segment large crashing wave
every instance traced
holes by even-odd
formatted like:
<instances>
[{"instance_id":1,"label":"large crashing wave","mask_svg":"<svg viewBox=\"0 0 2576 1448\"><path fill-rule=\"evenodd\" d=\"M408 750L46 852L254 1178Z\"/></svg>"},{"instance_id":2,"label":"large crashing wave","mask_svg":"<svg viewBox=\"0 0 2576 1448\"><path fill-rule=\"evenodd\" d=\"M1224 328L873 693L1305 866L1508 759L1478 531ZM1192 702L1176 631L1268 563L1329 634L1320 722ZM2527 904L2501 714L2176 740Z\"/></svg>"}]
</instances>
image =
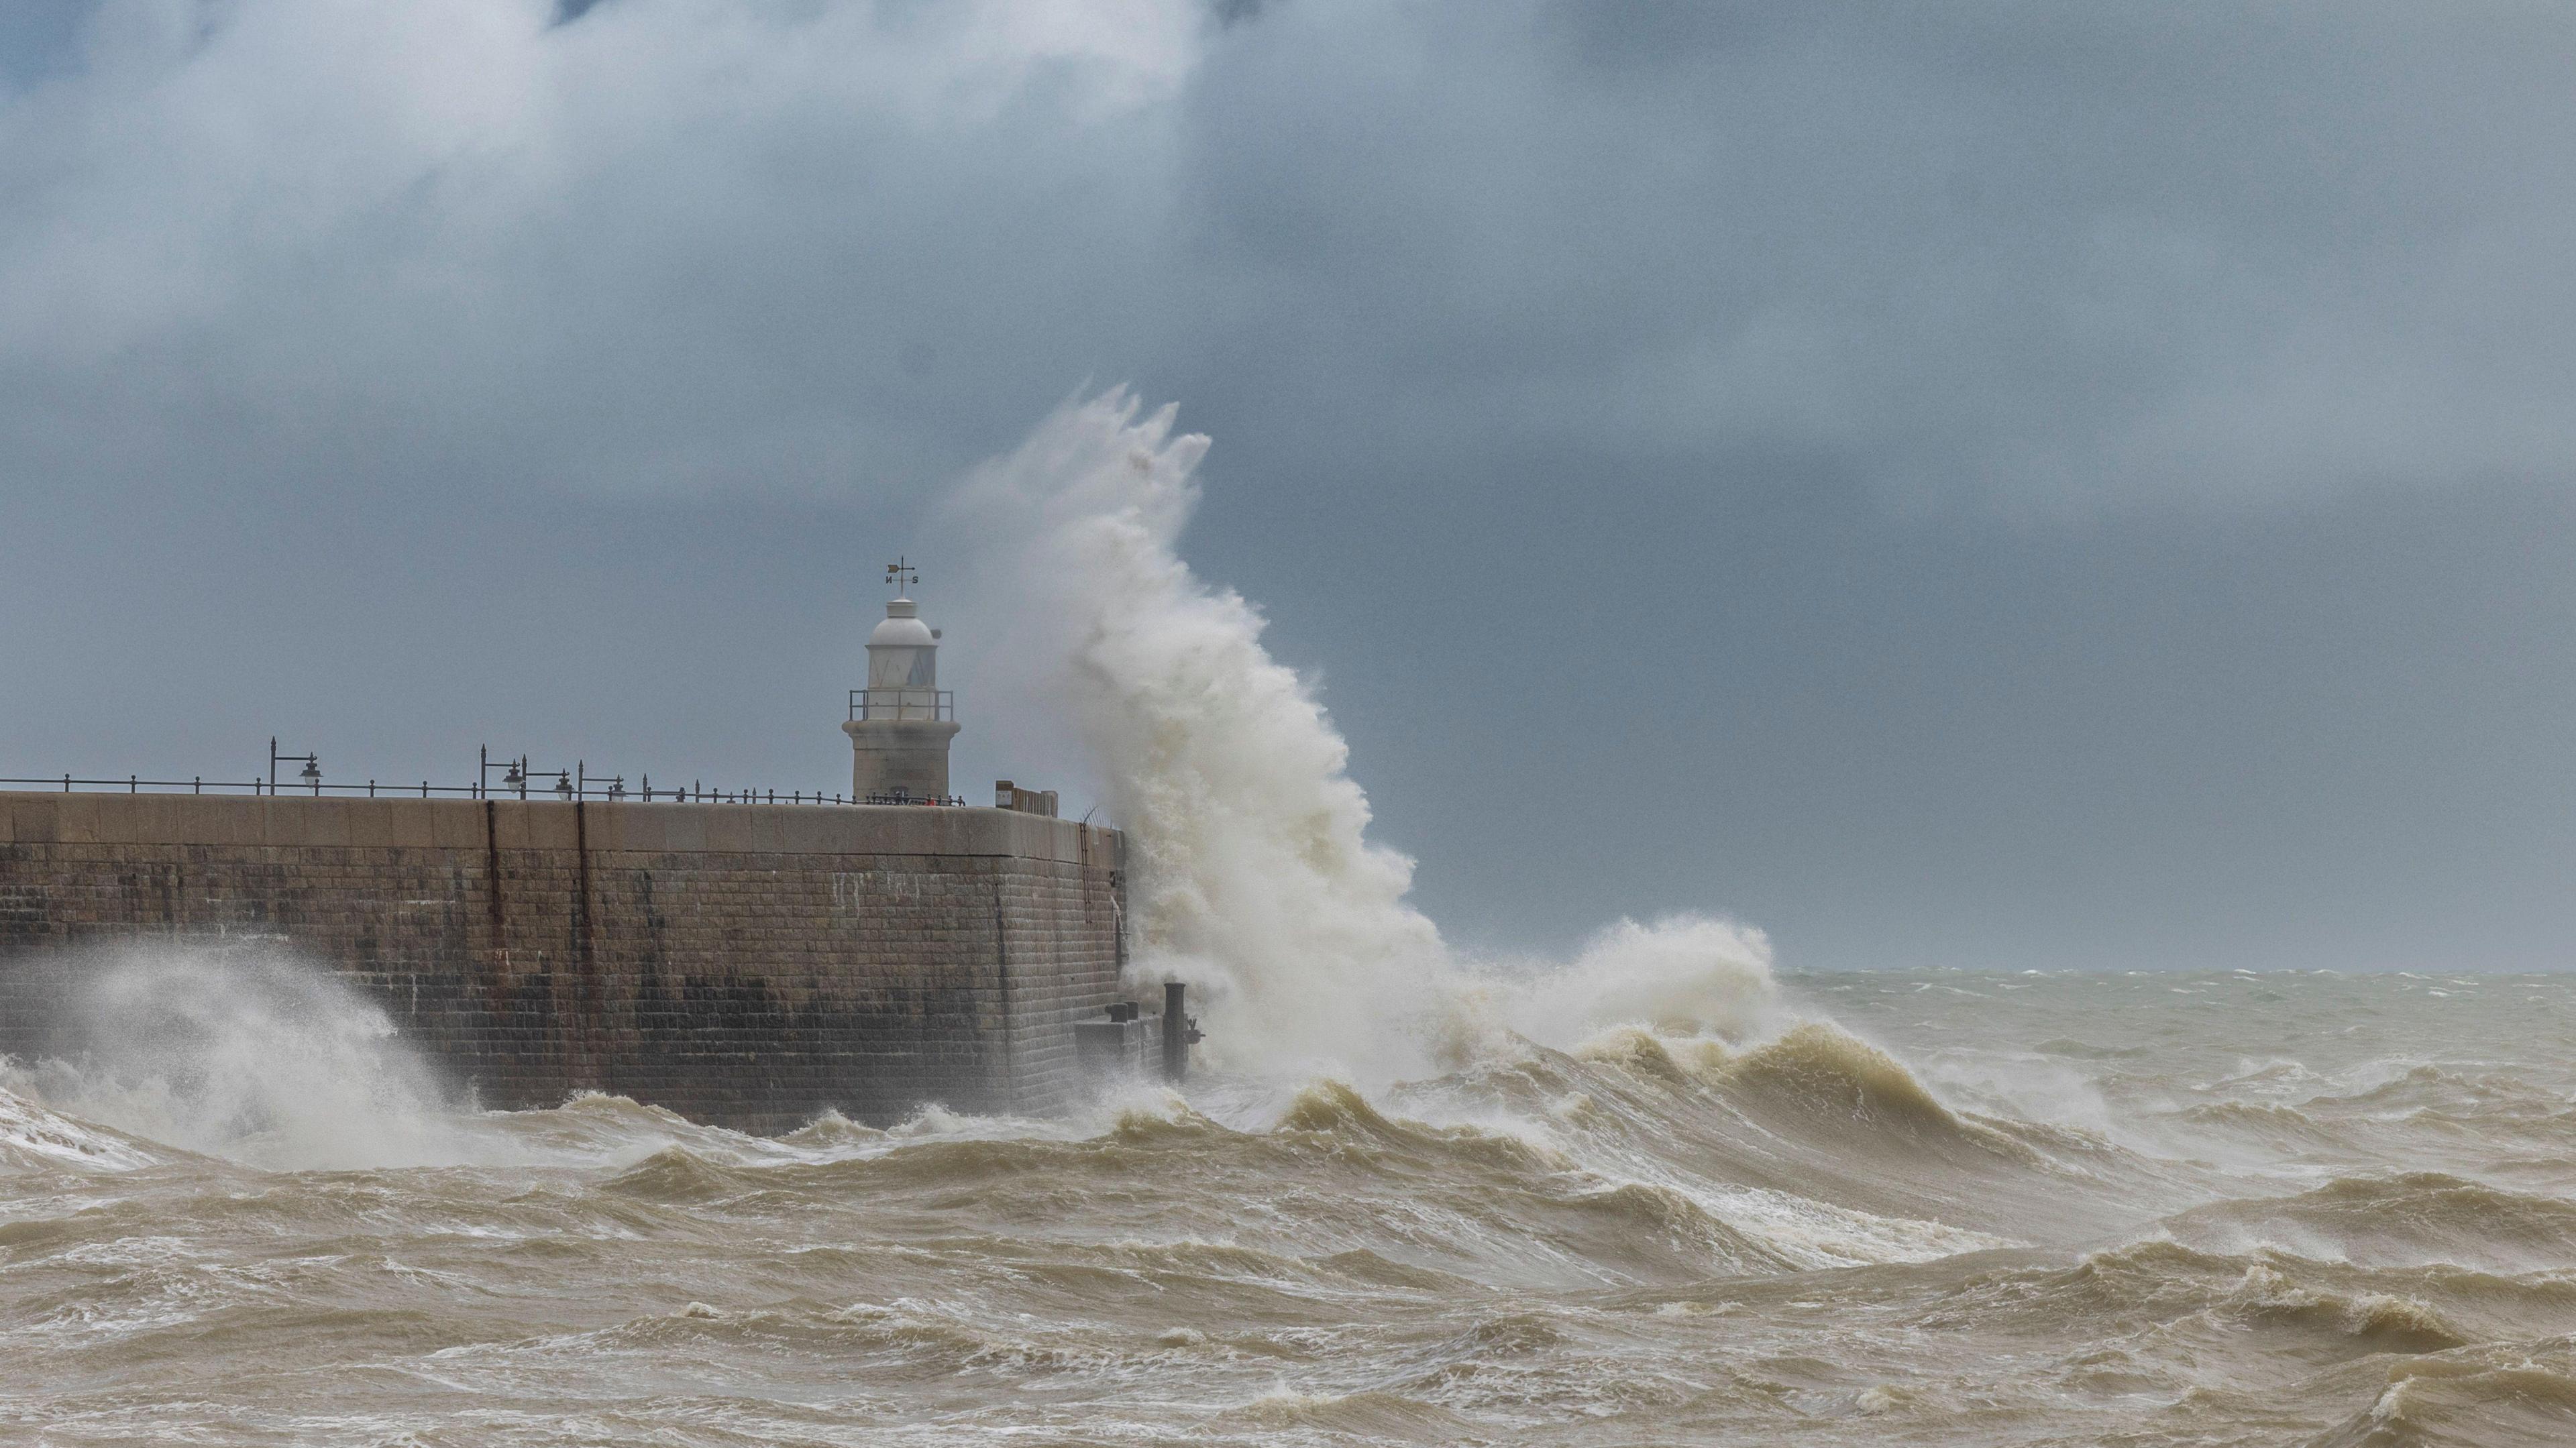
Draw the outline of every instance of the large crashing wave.
<instances>
[{"instance_id":1,"label":"large crashing wave","mask_svg":"<svg viewBox=\"0 0 2576 1448\"><path fill-rule=\"evenodd\" d=\"M1759 933L1703 916L1613 925L1571 964L1465 961L1408 898L1413 861L1368 839L1369 799L1347 770L1348 750L1307 681L1266 652L1258 607L1197 577L1176 549L1200 496L1195 474L1209 440L1175 432L1173 406L1146 413L1130 394L1115 392L1059 409L1020 448L972 473L952 499L950 522L971 538L980 566L969 593L1011 632L991 675L1016 681L1024 713L1073 723L1104 801L1137 850L1135 934L1143 979L1186 980L1203 989L1217 1059L1254 1070L1334 1069L1370 1077L1456 1061L1507 1028L1559 1045L1623 1021L1743 1030L1771 999L1768 944Z\"/></svg>"}]
</instances>

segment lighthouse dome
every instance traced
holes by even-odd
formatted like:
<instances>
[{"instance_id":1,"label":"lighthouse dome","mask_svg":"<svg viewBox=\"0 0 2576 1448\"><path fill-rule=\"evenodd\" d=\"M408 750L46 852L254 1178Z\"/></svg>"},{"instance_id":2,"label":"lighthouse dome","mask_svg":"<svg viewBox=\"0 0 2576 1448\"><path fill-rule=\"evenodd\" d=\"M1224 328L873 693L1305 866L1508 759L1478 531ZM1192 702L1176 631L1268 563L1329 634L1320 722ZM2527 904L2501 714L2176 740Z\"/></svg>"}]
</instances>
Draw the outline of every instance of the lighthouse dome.
<instances>
[{"instance_id":1,"label":"lighthouse dome","mask_svg":"<svg viewBox=\"0 0 2576 1448\"><path fill-rule=\"evenodd\" d=\"M895 600L889 604L888 617L875 626L867 640L870 647L885 646L929 647L934 645L934 635L931 629L918 618L916 606L909 600Z\"/></svg>"},{"instance_id":2,"label":"lighthouse dome","mask_svg":"<svg viewBox=\"0 0 2576 1448\"><path fill-rule=\"evenodd\" d=\"M917 605L906 597L888 602L888 617L875 626L866 642L869 657L868 684L870 689L935 687L937 634L918 617Z\"/></svg>"}]
</instances>

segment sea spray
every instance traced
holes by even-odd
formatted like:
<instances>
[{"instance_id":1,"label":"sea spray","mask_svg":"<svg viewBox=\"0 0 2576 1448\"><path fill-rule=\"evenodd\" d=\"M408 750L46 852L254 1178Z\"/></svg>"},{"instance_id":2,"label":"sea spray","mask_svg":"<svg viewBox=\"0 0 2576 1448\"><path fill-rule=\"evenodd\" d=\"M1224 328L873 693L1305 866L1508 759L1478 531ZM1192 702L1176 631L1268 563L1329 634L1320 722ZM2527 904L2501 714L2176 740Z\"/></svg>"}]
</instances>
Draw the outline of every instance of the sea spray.
<instances>
[{"instance_id":1,"label":"sea spray","mask_svg":"<svg viewBox=\"0 0 2576 1448\"><path fill-rule=\"evenodd\" d=\"M1495 992L1494 1008L1519 1034L1553 1047L1570 1048L1610 1028L1646 1024L1672 1035L1743 1039L1766 1032L1782 1011L1773 979L1769 942L1761 932L1725 919L1683 912L1644 923L1624 918L1597 933L1569 963L1534 962L1509 972Z\"/></svg>"},{"instance_id":2,"label":"sea spray","mask_svg":"<svg viewBox=\"0 0 2576 1448\"><path fill-rule=\"evenodd\" d=\"M1414 862L1366 836L1372 811L1313 682L1273 658L1263 645L1264 617L1251 601L1197 577L1177 549L1200 495L1196 474L1209 440L1176 432L1173 406L1146 412L1131 394L1115 391L1058 409L1019 449L974 471L950 499L945 522L977 560L964 593L1005 641L978 676L995 682L1008 714L1072 723L1086 753L1091 785L1136 848L1137 983L1182 979L1202 989L1212 1057L1229 1066L1282 1074L1328 1069L1375 1081L1455 1062L1516 1032L1558 1045L1622 1021L1670 1022L1730 1032L1747 1028L1771 999L1768 945L1758 933L1700 915L1612 926L1568 966L1463 960L1408 898Z\"/></svg>"},{"instance_id":3,"label":"sea spray","mask_svg":"<svg viewBox=\"0 0 2576 1448\"><path fill-rule=\"evenodd\" d=\"M1230 1063L1414 1067L1449 959L1435 925L1406 901L1413 862L1364 838L1371 811L1364 793L1346 771L1347 749L1306 681L1267 654L1259 611L1240 595L1202 582L1174 550L1200 495L1193 474L1208 445L1204 437L1173 434L1173 407L1142 416L1134 398L1115 393L1057 411L1019 450L976 471L959 490L954 509L989 547L978 590L1021 626L1014 657L1065 705L1096 769L1097 787L1138 851L1135 930L1144 977L1190 980L1204 989L1215 1050Z\"/></svg>"},{"instance_id":4,"label":"sea spray","mask_svg":"<svg viewBox=\"0 0 2576 1448\"><path fill-rule=\"evenodd\" d=\"M400 1037L382 1009L327 972L266 942L144 941L19 966L50 975L52 987L42 1005L51 1047L35 1060L12 1063L7 1085L52 1107L169 1145L267 1167L358 1167L462 1159L470 1153L438 1077Z\"/></svg>"}]
</instances>

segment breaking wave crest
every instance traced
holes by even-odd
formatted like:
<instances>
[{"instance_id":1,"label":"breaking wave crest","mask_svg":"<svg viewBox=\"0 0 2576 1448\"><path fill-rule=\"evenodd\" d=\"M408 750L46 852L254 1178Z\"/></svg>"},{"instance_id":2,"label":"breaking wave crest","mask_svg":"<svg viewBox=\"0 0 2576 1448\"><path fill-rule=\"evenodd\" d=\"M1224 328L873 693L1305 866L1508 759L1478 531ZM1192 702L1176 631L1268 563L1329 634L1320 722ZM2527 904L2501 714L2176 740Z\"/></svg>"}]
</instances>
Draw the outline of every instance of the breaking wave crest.
<instances>
[{"instance_id":1,"label":"breaking wave crest","mask_svg":"<svg viewBox=\"0 0 2576 1448\"><path fill-rule=\"evenodd\" d=\"M1718 1070L1726 1082L1750 1094L1790 1108L1915 1131L1957 1133L1964 1124L1909 1071L1883 1051L1828 1025L1810 1022L1725 1062Z\"/></svg>"}]
</instances>

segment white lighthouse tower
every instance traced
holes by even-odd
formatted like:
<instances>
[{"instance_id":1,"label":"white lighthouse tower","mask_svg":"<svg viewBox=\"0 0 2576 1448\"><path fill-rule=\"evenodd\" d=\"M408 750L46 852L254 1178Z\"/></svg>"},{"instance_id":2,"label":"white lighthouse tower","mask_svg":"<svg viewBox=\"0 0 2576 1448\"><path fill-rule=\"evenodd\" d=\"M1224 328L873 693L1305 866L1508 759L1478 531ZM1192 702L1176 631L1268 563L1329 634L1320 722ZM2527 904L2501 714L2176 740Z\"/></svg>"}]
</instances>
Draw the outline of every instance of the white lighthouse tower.
<instances>
[{"instance_id":1,"label":"white lighthouse tower","mask_svg":"<svg viewBox=\"0 0 2576 1448\"><path fill-rule=\"evenodd\" d=\"M961 727L954 719L953 695L937 687L935 663L940 632L925 625L907 591L919 575L901 560L887 567L888 582L899 591L868 638L868 686L851 691L849 717L843 727L854 745L853 789L856 800L939 800L949 797L949 746Z\"/></svg>"}]
</instances>

